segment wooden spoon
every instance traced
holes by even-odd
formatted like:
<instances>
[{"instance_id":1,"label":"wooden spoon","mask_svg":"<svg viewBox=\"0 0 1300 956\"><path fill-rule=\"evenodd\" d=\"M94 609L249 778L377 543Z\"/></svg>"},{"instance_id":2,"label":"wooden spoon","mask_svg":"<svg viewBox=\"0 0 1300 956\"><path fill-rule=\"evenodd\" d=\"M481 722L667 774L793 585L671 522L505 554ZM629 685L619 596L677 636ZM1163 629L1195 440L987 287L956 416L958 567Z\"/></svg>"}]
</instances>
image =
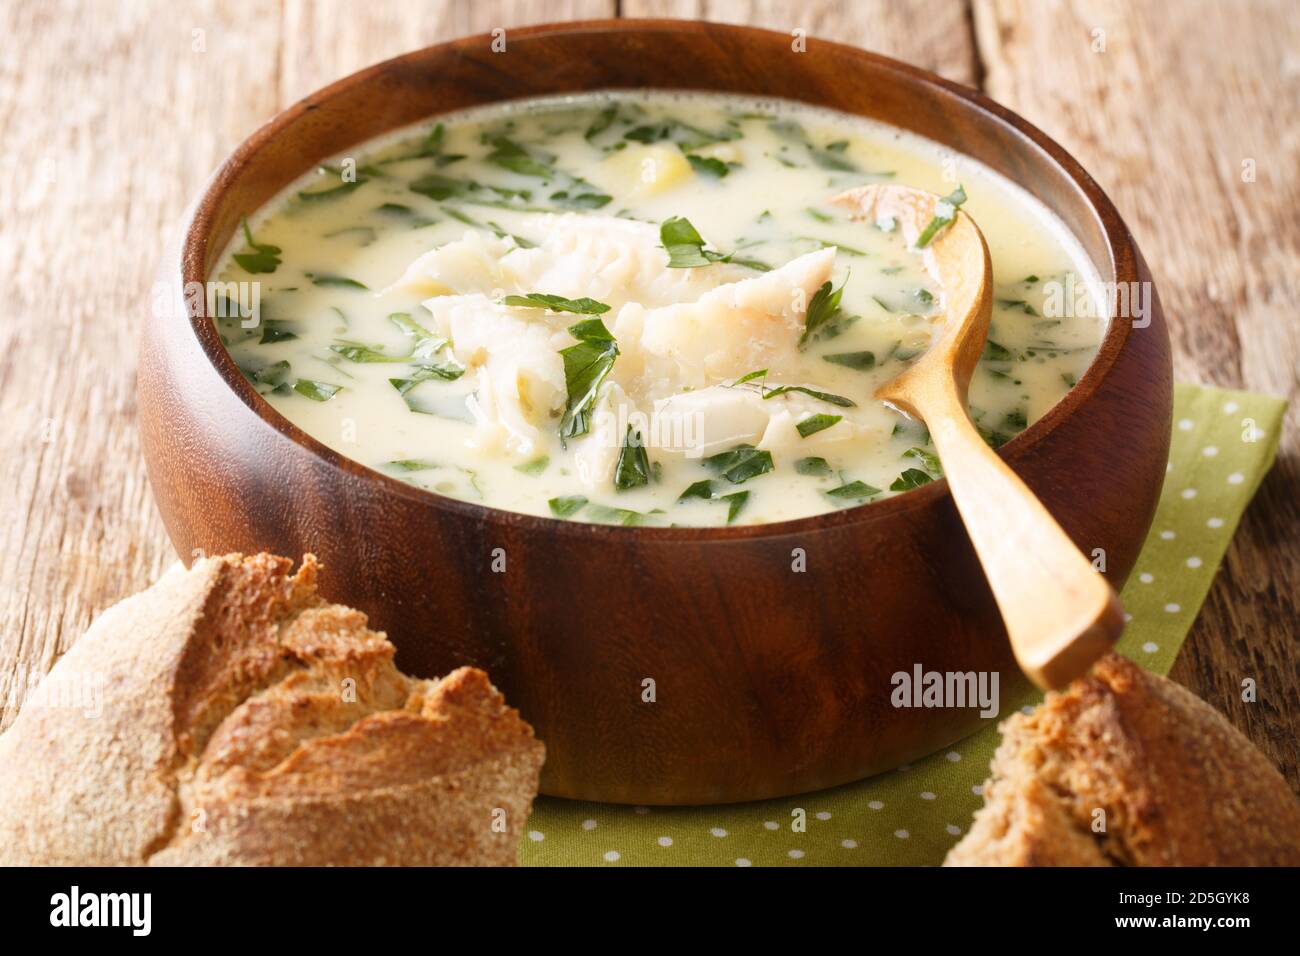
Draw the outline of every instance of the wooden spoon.
<instances>
[{"instance_id":1,"label":"wooden spoon","mask_svg":"<svg viewBox=\"0 0 1300 956\"><path fill-rule=\"evenodd\" d=\"M853 218L876 222L893 219L912 248L940 210L949 219L920 252L926 268L942 289L945 318L926 354L900 374L877 389L875 397L925 421L935 442L952 494L998 604L1019 666L1042 689L1056 689L1078 677L1117 640L1123 628L1123 610L1112 588L1092 566L1031 491L983 439L966 413L967 388L985 345L992 308L991 264L985 240L971 217L933 194L897 185L875 184L847 191L831 200L853 209Z\"/></svg>"}]
</instances>

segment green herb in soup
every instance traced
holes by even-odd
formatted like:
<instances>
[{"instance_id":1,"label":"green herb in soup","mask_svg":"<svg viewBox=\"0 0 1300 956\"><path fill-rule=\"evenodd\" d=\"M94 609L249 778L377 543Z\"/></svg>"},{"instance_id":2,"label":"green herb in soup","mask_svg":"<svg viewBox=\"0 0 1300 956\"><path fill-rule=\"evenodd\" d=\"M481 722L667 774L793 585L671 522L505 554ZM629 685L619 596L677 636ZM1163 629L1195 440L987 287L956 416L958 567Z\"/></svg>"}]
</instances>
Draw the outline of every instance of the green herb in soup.
<instances>
[{"instance_id":1,"label":"green herb in soup","mask_svg":"<svg viewBox=\"0 0 1300 956\"><path fill-rule=\"evenodd\" d=\"M219 310L218 330L250 384L293 422L343 454L431 492L561 520L635 527L754 524L861 506L944 477L927 429L873 399L874 390L924 353L943 323L943 291L926 269L924 252L962 207L978 221L990 245L996 289L990 336L971 388L970 411L984 439L995 448L1031 425L1066 392L1091 361L1104 326L1094 314L1059 314L1059 289L1095 279L1076 241L1032 198L972 161L961 159L961 186L943 180L948 158L933 143L863 120L791 104L699 95L620 93L513 104L456 115L325 163L243 224L217 268L220 281L260 283L258 321L236 307ZM831 199L844 190L886 178L946 196L912 249L893 221L853 222Z\"/></svg>"}]
</instances>

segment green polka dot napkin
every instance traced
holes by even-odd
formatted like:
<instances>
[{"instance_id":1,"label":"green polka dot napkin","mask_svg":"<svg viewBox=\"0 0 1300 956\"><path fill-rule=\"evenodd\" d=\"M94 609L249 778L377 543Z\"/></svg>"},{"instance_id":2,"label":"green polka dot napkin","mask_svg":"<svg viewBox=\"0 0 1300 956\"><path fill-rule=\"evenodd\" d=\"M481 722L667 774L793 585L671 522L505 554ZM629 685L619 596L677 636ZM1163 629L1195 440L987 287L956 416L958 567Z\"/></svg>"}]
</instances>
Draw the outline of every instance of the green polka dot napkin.
<instances>
[{"instance_id":1,"label":"green polka dot napkin","mask_svg":"<svg viewBox=\"0 0 1300 956\"><path fill-rule=\"evenodd\" d=\"M695 808L648 808L538 798L521 845L521 862L527 865L936 865L967 829L999 737L991 726L945 751L874 778L830 790L757 803ZM1184 385L1176 386L1174 426L1168 474L1151 531L1122 597L1131 619L1117 649L1155 672L1167 674L1202 602L1241 515L1274 459L1285 402L1268 396ZM1004 704L1003 713L1038 702L1035 694Z\"/></svg>"}]
</instances>

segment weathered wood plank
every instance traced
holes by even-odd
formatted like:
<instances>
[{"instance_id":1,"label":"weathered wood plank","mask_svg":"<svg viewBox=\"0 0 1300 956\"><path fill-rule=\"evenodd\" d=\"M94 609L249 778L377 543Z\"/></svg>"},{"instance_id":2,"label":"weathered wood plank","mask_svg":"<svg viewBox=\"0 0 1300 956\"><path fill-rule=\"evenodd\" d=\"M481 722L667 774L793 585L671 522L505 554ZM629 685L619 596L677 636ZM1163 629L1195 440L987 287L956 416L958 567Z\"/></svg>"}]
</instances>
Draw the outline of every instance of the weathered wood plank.
<instances>
[{"instance_id":1,"label":"weathered wood plank","mask_svg":"<svg viewBox=\"0 0 1300 956\"><path fill-rule=\"evenodd\" d=\"M1288 0L1237 0L1233 2L1133 3L1120 0L975 0L975 21L988 93L1038 125L1072 151L1117 203L1152 267L1172 329L1177 378L1286 395L1292 401L1277 465L1254 501L1172 675L1226 713L1277 761L1294 787L1300 787L1300 673L1296 656L1300 597L1300 427L1294 408L1300 397L1300 332L1293 316L1300 291L1300 123L1300 20ZM1261 689L1258 703L1242 703L1241 680L1253 677Z\"/></svg>"},{"instance_id":2,"label":"weathered wood plank","mask_svg":"<svg viewBox=\"0 0 1300 956\"><path fill-rule=\"evenodd\" d=\"M99 4L66 0L54 4L5 4L0 13L0 128L6 145L0 187L0 253L7 264L6 314L0 333L0 473L6 492L0 500L0 729L11 722L24 693L107 605L150 584L175 557L153 505L136 434L134 377L137 333L163 243L210 172L243 137L286 105L324 83L385 57L451 36L559 18L613 16L614 0L448 0L417 12L399 0L310 5L294 0L127 4L107 15Z\"/></svg>"},{"instance_id":3,"label":"weathered wood plank","mask_svg":"<svg viewBox=\"0 0 1300 956\"><path fill-rule=\"evenodd\" d=\"M10 721L26 678L42 674L103 607L150 582L173 557L151 502L134 430L134 335L163 239L210 170L252 127L313 88L376 60L444 38L530 22L613 15L615 0L445 0L416 8L399 0L306 4L303 0L126 4L107 16L96 3L63 1L0 8L0 130L6 143L0 187L0 255L8 264L6 321L0 324L0 568L0 728ZM623 0L624 15L700 17L823 36L893 55L965 83L978 83L1065 143L1109 190L1134 229L1156 273L1173 323L1179 377L1264 390L1297 398L1300 339L1290 315L1296 301L1300 146L1300 27L1285 0L1165 3L974 0L974 16L963 1ZM1294 636L1300 587L1300 425L1291 414L1279 464L1252 508L1174 674L1245 727L1297 784L1300 683ZM1242 676L1258 678L1261 703L1242 705L1236 689ZM1093 29L1105 30L1106 50L1093 53ZM1240 177L1246 159L1255 160L1255 182Z\"/></svg>"},{"instance_id":4,"label":"weathered wood plank","mask_svg":"<svg viewBox=\"0 0 1300 956\"><path fill-rule=\"evenodd\" d=\"M233 144L275 107L274 82L279 16L274 3L196 4L184 11L136 5L115 6L110 17L99 3L5 4L0 11L0 129L7 168L0 181L0 256L6 264L5 319L0 327L0 478L6 490L0 501L0 705L7 725L27 683L40 677L101 609L151 582L174 557L161 528L144 473L135 426L134 370L137 335L164 235L173 228L190 196Z\"/></svg>"},{"instance_id":5,"label":"weathered wood plank","mask_svg":"<svg viewBox=\"0 0 1300 956\"><path fill-rule=\"evenodd\" d=\"M284 0L283 43L281 50L280 103L282 108L328 83L381 60L448 39L536 23L615 17L616 0L493 0L437 0L417 5L399 2L343 2L339 0Z\"/></svg>"},{"instance_id":6,"label":"weathered wood plank","mask_svg":"<svg viewBox=\"0 0 1300 956\"><path fill-rule=\"evenodd\" d=\"M669 17L745 24L786 32L801 29L805 34L853 45L901 59L967 85L978 85L979 78L968 5L962 0L918 0L904 4L893 0L806 0L797 3L790 0L623 0L621 14L630 17Z\"/></svg>"}]
</instances>

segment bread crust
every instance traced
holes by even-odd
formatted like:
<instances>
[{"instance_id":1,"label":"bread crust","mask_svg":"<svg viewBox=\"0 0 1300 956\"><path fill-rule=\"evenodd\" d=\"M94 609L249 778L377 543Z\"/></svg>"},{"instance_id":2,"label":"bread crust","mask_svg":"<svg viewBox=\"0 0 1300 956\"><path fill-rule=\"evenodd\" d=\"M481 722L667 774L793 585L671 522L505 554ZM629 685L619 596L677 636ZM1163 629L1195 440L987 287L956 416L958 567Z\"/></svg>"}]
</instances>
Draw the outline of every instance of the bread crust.
<instances>
[{"instance_id":1,"label":"bread crust","mask_svg":"<svg viewBox=\"0 0 1300 956\"><path fill-rule=\"evenodd\" d=\"M103 688L95 716L71 706L26 705L0 741L0 865L450 865L512 865L536 789L545 749L481 671L464 667L435 682L408 679L393 666L393 647L359 612L326 603L315 591L316 560L308 554L296 574L289 559L262 554L202 559L187 571L177 564L155 586L108 609L47 675L46 684L81 680Z\"/></svg>"},{"instance_id":2,"label":"bread crust","mask_svg":"<svg viewBox=\"0 0 1300 956\"><path fill-rule=\"evenodd\" d=\"M1052 694L1032 714L1015 714L1002 724L1003 740L992 761L992 776L984 787L986 805L976 813L970 832L949 852L944 865L1069 866L1300 866L1300 803L1272 764L1219 713L1184 688L1117 655L1108 655L1064 693ZM1104 818L1104 831L1094 827Z\"/></svg>"}]
</instances>

